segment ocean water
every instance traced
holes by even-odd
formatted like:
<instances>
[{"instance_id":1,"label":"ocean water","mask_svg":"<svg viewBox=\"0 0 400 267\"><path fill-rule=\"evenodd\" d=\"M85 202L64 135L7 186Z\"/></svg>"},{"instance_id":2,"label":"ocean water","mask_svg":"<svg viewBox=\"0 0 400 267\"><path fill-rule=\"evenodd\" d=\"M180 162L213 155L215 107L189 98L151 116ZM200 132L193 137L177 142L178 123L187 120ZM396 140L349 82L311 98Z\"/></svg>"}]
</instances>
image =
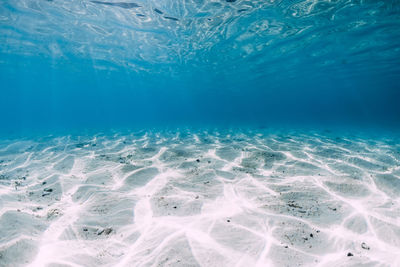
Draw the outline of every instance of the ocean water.
<instances>
[{"instance_id":1,"label":"ocean water","mask_svg":"<svg viewBox=\"0 0 400 267\"><path fill-rule=\"evenodd\" d=\"M103 0L2 0L0 8L0 266L285 266L400 266L400 0L354 0Z\"/></svg>"}]
</instances>

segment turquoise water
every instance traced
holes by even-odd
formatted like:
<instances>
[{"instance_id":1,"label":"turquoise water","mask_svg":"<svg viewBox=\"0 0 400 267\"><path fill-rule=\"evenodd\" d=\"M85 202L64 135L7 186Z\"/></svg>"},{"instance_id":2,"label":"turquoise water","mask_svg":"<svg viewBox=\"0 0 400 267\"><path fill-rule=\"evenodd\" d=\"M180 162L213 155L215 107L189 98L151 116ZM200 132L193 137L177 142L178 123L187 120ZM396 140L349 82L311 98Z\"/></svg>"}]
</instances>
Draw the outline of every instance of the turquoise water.
<instances>
[{"instance_id":1,"label":"turquoise water","mask_svg":"<svg viewBox=\"0 0 400 267\"><path fill-rule=\"evenodd\" d=\"M340 126L396 127L400 120L400 1L314 1L310 0L266 1L217 1L195 0L121 2L116 1L62 0L13 0L0 2L0 111L2 118L1 129L10 132L21 132L38 130L97 129L144 127L164 125L237 125L250 124L263 127L274 125L298 126L315 125L326 127Z\"/></svg>"},{"instance_id":2,"label":"turquoise water","mask_svg":"<svg viewBox=\"0 0 400 267\"><path fill-rule=\"evenodd\" d=\"M168 266L172 267L400 266L400 1L382 0L12 0L1 0L0 5L0 266L62 267Z\"/></svg>"}]
</instances>

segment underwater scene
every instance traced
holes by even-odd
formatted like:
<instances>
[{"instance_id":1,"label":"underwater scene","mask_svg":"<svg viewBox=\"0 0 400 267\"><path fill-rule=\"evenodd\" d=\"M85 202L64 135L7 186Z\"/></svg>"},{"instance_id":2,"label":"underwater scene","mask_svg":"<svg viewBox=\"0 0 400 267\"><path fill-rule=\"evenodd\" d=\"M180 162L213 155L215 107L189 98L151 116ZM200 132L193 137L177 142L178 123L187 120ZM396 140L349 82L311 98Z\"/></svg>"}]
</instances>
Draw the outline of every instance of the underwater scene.
<instances>
[{"instance_id":1,"label":"underwater scene","mask_svg":"<svg viewBox=\"0 0 400 267\"><path fill-rule=\"evenodd\" d=\"M266 267L275 266L400 266L400 0L394 0L5 0L0 5L0 267L29 266L61 267L136 266Z\"/></svg>"}]
</instances>

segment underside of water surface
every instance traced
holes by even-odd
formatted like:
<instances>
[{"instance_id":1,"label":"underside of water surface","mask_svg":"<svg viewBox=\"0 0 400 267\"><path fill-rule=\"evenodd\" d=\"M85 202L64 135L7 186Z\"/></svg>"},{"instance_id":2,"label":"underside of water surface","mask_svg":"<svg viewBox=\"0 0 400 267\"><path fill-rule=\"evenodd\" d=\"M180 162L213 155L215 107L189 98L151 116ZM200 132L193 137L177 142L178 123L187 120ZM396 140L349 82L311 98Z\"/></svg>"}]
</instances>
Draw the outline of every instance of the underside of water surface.
<instances>
[{"instance_id":1,"label":"underside of water surface","mask_svg":"<svg viewBox=\"0 0 400 267\"><path fill-rule=\"evenodd\" d=\"M97 127L102 128L164 123L189 125L193 124L252 123L258 124L295 123L302 124L325 123L330 124L397 126L400 116L399 100L400 68L400 1L338 0L279 0L236 1L214 0L135 1L45 0L23 0L19 1L3 1L0 5L0 80L2 93L0 111L5 122L1 127L14 129L35 128Z\"/></svg>"},{"instance_id":2,"label":"underside of water surface","mask_svg":"<svg viewBox=\"0 0 400 267\"><path fill-rule=\"evenodd\" d=\"M35 267L162 266L241 267L258 266L400 266L400 0L106 0L5 0L0 2L0 267L29 266Z\"/></svg>"}]
</instances>

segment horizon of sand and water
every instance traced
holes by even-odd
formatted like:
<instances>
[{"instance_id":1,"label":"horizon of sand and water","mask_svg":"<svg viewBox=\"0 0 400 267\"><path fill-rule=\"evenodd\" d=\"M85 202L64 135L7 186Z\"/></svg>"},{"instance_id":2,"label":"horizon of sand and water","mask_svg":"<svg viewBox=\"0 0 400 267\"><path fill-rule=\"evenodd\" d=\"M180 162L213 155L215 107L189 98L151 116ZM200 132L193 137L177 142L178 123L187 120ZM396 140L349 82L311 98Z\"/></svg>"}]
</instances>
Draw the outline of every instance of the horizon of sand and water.
<instances>
[{"instance_id":1,"label":"horizon of sand and water","mask_svg":"<svg viewBox=\"0 0 400 267\"><path fill-rule=\"evenodd\" d=\"M111 266L400 266L400 1L338 0L178 0L174 1L128 0L11 0L0 2L0 266L44 266L48 267Z\"/></svg>"}]
</instances>

